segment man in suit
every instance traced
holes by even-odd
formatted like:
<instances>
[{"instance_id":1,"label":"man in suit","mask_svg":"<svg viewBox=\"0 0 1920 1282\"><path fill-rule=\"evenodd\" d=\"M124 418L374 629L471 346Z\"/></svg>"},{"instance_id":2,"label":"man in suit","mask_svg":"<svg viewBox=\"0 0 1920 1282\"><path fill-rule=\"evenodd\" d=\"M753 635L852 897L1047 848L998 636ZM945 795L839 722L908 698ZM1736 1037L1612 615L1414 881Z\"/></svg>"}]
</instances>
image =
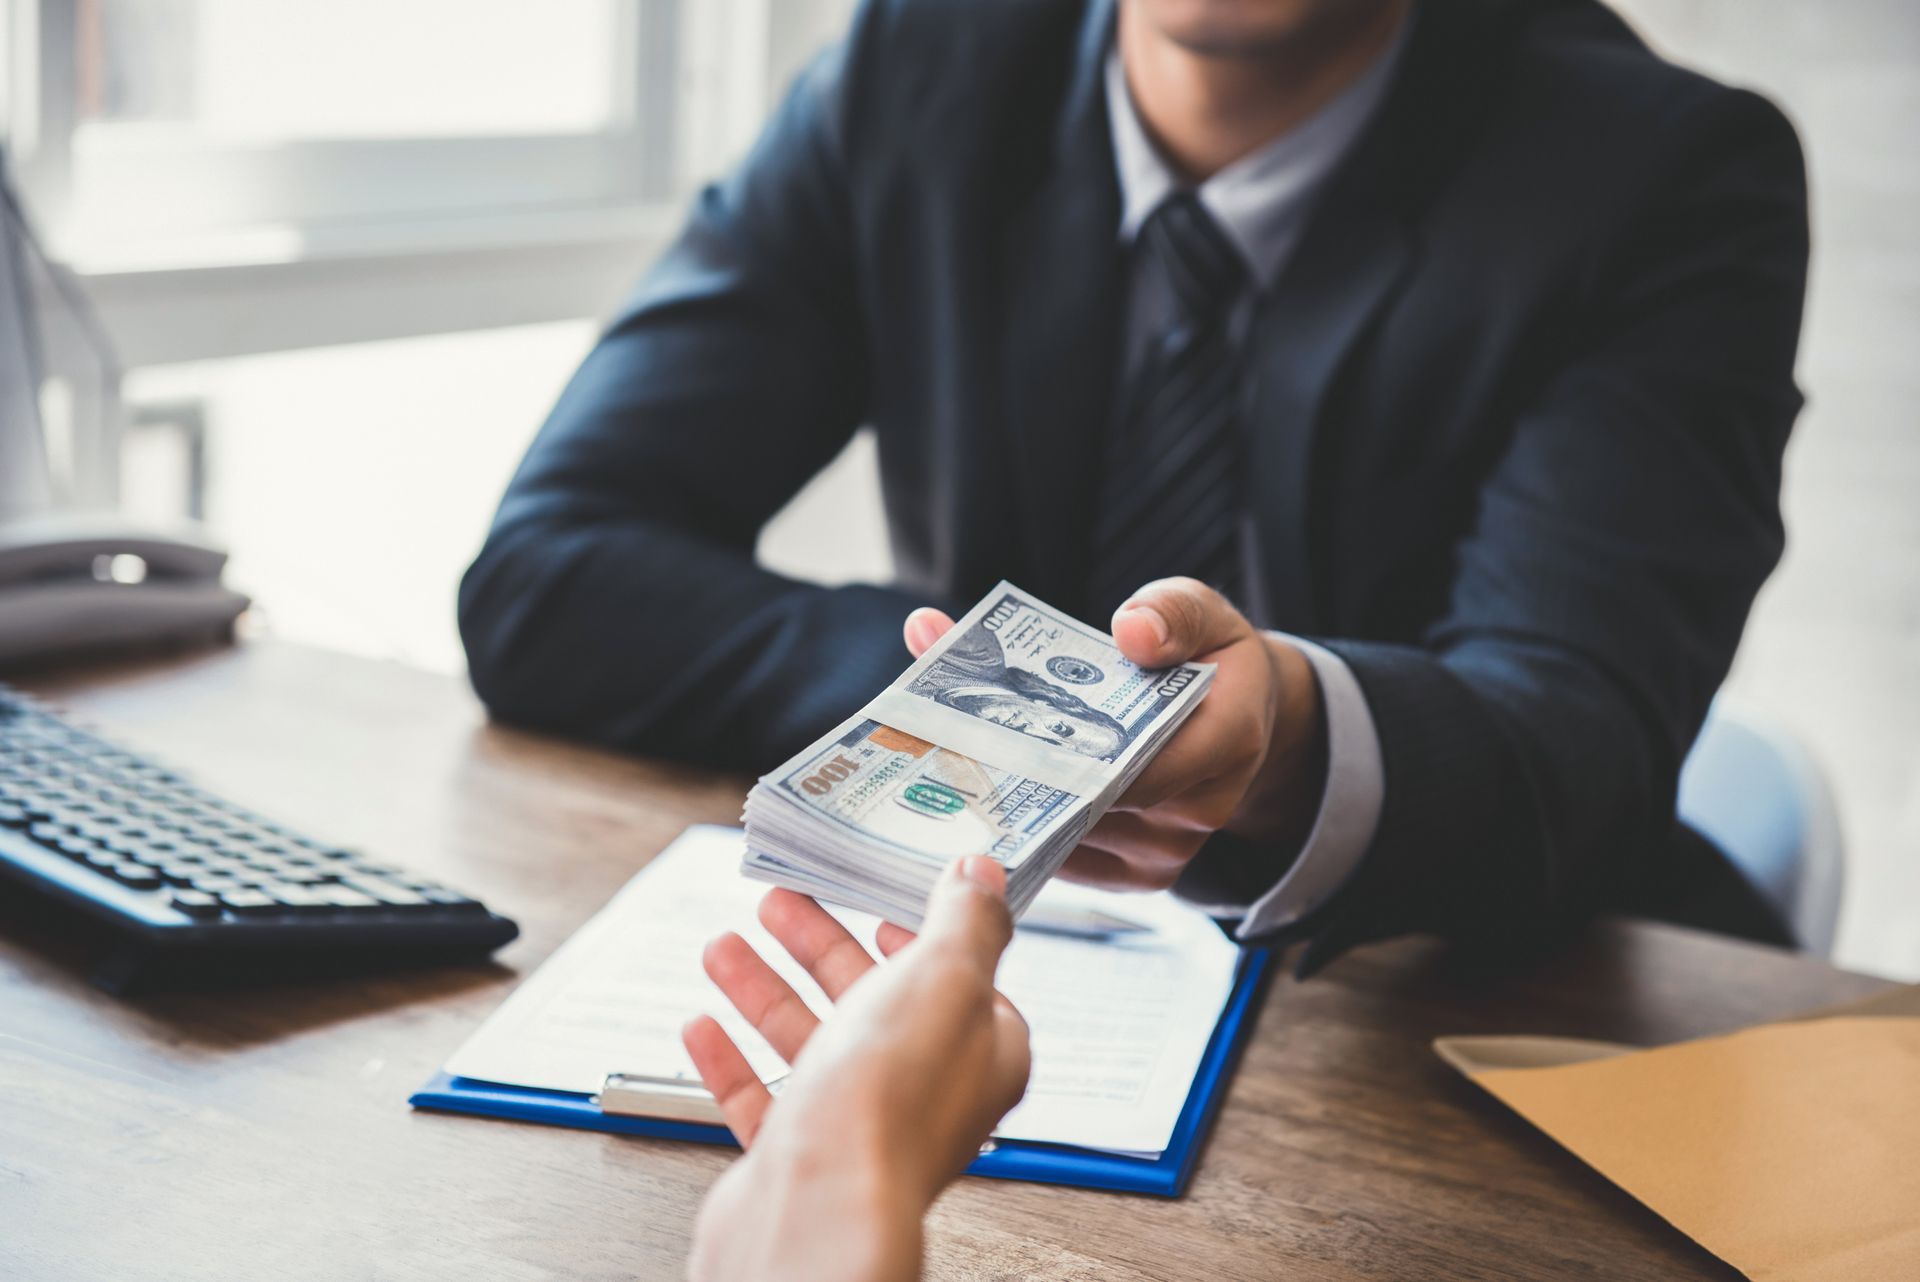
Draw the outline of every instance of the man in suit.
<instances>
[{"instance_id":1,"label":"man in suit","mask_svg":"<svg viewBox=\"0 0 1920 1282\"><path fill-rule=\"evenodd\" d=\"M1661 62L1595 0L870 0L842 44L803 75L739 170L701 195L685 228L576 375L513 481L460 597L474 685L501 718L644 752L751 769L769 768L850 713L901 669L900 628L916 654L1001 576L1113 631L1138 662L1207 658L1222 669L1201 709L1074 857L1069 872L1111 885L1169 885L1240 920L1243 938L1308 938L1303 974L1359 941L1418 929L1477 939L1535 929L1598 906L1649 909L1764 938L1780 930L1723 862L1674 820L1675 777L1781 546L1780 457L1800 401L1791 377L1808 255L1804 176L1793 130L1770 104ZM789 581L752 562L762 524L865 423L876 430L897 584L828 588Z\"/></svg>"}]
</instances>

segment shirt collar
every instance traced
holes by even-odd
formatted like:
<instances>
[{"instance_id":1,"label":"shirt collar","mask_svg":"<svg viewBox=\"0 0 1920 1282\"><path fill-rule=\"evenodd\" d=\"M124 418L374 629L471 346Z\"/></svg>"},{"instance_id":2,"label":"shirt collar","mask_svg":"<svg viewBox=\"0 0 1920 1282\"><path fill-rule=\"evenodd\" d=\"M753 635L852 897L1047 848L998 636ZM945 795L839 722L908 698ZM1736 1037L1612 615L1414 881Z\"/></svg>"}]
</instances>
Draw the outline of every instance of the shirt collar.
<instances>
[{"instance_id":1,"label":"shirt collar","mask_svg":"<svg viewBox=\"0 0 1920 1282\"><path fill-rule=\"evenodd\" d=\"M1346 154L1383 99L1400 59L1413 20L1404 19L1390 44L1356 80L1314 114L1284 134L1214 174L1198 188L1198 197L1246 258L1261 289L1269 287L1282 266L1296 221L1319 184ZM1147 134L1128 88L1116 41L1109 49L1105 71L1105 91L1116 170L1122 198L1120 241L1130 245L1144 221L1167 197L1183 186Z\"/></svg>"}]
</instances>

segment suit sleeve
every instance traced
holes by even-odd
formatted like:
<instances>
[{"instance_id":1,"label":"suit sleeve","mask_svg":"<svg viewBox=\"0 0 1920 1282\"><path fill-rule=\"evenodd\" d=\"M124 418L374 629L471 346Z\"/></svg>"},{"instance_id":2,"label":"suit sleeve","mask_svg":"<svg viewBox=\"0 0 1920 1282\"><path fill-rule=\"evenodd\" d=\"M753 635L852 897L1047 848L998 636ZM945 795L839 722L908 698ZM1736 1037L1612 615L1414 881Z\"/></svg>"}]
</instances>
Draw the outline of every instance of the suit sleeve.
<instances>
[{"instance_id":1,"label":"suit sleeve","mask_svg":"<svg viewBox=\"0 0 1920 1282\"><path fill-rule=\"evenodd\" d=\"M571 380L509 486L483 548L460 585L459 619L474 686L496 717L618 747L728 767L765 768L858 707L907 661L899 633L903 613L920 602L884 588L825 588L785 579L754 565L754 542L765 521L845 444L866 410L866 345L847 194L848 55L835 50L802 76L737 173L701 193L682 232Z\"/></svg>"},{"instance_id":2,"label":"suit sleeve","mask_svg":"<svg viewBox=\"0 0 1920 1282\"><path fill-rule=\"evenodd\" d=\"M1326 639L1359 680L1376 723L1386 785L1374 841L1353 876L1324 907L1285 934L1312 937L1300 967L1308 974L1354 943L1413 930L1479 938L1539 930L1612 899L1671 848L1678 771L1732 658L1753 599L1784 546L1778 503L1783 449L1801 401L1792 380L1809 238L1802 161L1791 127L1768 103L1745 93L1718 93L1685 121L1640 212L1595 256L1592 323L1524 411L1480 491L1475 523L1457 551L1448 607L1417 645Z\"/></svg>"}]
</instances>

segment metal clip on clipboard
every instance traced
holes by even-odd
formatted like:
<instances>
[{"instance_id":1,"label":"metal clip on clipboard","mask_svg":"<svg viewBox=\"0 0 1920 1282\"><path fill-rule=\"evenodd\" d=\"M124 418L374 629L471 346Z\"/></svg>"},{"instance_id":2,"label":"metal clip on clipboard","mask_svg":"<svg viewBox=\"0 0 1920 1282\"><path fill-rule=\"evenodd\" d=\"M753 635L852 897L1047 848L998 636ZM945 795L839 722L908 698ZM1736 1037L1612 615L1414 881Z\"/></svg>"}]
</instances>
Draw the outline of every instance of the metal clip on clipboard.
<instances>
[{"instance_id":1,"label":"metal clip on clipboard","mask_svg":"<svg viewBox=\"0 0 1920 1282\"><path fill-rule=\"evenodd\" d=\"M595 1100L601 1112L607 1114L722 1126L726 1123L716 1100L697 1079L614 1072L607 1074ZM777 1095L785 1079L784 1075L766 1083L769 1092Z\"/></svg>"},{"instance_id":2,"label":"metal clip on clipboard","mask_svg":"<svg viewBox=\"0 0 1920 1282\"><path fill-rule=\"evenodd\" d=\"M722 1126L726 1125L716 1100L699 1081L676 1077L662 1077L614 1072L607 1074L595 1102L603 1114L643 1117L653 1119ZM786 1079L784 1075L766 1083L769 1092L777 1096ZM979 1149L981 1155L993 1153L999 1145L990 1137Z\"/></svg>"}]
</instances>

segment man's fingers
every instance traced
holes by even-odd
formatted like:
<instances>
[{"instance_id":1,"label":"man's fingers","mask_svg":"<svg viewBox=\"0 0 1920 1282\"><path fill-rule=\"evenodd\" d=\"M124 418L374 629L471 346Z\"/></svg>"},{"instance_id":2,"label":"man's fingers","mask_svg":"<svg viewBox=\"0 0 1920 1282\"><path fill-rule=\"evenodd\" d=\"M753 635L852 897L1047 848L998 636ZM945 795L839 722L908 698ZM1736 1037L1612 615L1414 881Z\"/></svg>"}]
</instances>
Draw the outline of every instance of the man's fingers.
<instances>
[{"instance_id":1,"label":"man's fingers","mask_svg":"<svg viewBox=\"0 0 1920 1282\"><path fill-rule=\"evenodd\" d=\"M984 855L969 855L951 863L934 887L919 937L934 944L962 949L991 973L1012 936L1012 919L1005 900L1006 882L1003 866Z\"/></svg>"},{"instance_id":2,"label":"man's fingers","mask_svg":"<svg viewBox=\"0 0 1920 1282\"><path fill-rule=\"evenodd\" d=\"M914 657L918 658L955 625L953 619L942 611L929 607L921 607L911 612L905 622L903 630L906 645Z\"/></svg>"},{"instance_id":3,"label":"man's fingers","mask_svg":"<svg viewBox=\"0 0 1920 1282\"><path fill-rule=\"evenodd\" d=\"M844 926L810 897L777 887L762 899L758 915L763 925L811 975L829 999L837 1001L850 985L872 968L875 960Z\"/></svg>"},{"instance_id":4,"label":"man's fingers","mask_svg":"<svg viewBox=\"0 0 1920 1282\"><path fill-rule=\"evenodd\" d=\"M1082 839L1082 846L1113 854L1123 859L1144 875L1177 875L1214 830L1161 811L1122 811L1117 809L1108 812Z\"/></svg>"},{"instance_id":5,"label":"man's fingers","mask_svg":"<svg viewBox=\"0 0 1920 1282\"><path fill-rule=\"evenodd\" d=\"M1193 735L1184 739L1179 732L1118 799L1115 808L1124 811L1145 811L1163 807L1169 810L1168 818L1210 828L1222 826L1233 810L1233 804L1243 792L1253 762L1246 757L1224 755L1220 750L1221 736L1209 733L1217 719L1212 717L1196 727L1195 723L1208 709L1204 703L1181 731L1193 728Z\"/></svg>"},{"instance_id":6,"label":"man's fingers","mask_svg":"<svg viewBox=\"0 0 1920 1282\"><path fill-rule=\"evenodd\" d=\"M1101 889L1129 891L1146 889L1141 875L1128 861L1113 853L1083 844L1072 851L1057 874L1065 880Z\"/></svg>"},{"instance_id":7,"label":"man's fingers","mask_svg":"<svg viewBox=\"0 0 1920 1282\"><path fill-rule=\"evenodd\" d=\"M783 1058L793 1063L819 1022L798 994L737 934L729 933L712 941L703 952L703 967L733 1005Z\"/></svg>"},{"instance_id":8,"label":"man's fingers","mask_svg":"<svg viewBox=\"0 0 1920 1282\"><path fill-rule=\"evenodd\" d=\"M1115 612L1111 628L1122 652L1135 663L1154 669L1194 658L1252 635L1251 625L1221 594L1204 584L1191 578L1168 578L1146 584Z\"/></svg>"},{"instance_id":9,"label":"man's fingers","mask_svg":"<svg viewBox=\"0 0 1920 1282\"><path fill-rule=\"evenodd\" d=\"M709 1093L713 1095L730 1129L743 1148L751 1146L771 1102L771 1096L742 1053L721 1026L710 1016L702 1015L689 1022L682 1030L683 1043Z\"/></svg>"}]
</instances>

